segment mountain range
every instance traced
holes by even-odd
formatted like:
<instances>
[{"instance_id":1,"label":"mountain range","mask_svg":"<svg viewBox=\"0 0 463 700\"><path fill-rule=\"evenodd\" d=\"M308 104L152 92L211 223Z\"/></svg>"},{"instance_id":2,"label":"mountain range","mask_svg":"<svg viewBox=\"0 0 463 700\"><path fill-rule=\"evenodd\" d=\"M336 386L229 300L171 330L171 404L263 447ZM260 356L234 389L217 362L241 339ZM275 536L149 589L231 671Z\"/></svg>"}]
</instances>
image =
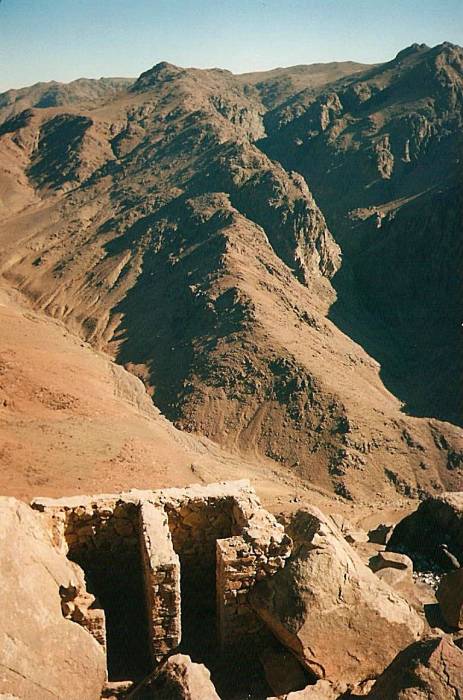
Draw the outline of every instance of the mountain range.
<instances>
[{"instance_id":1,"label":"mountain range","mask_svg":"<svg viewBox=\"0 0 463 700\"><path fill-rule=\"evenodd\" d=\"M433 48L415 43L385 64L331 63L238 75L220 69L202 70L159 63L136 78L81 79L68 84L45 83L0 94L0 252L2 343L0 350L0 419L3 492L22 494L87 489L81 482L91 478L95 491L119 485L157 486L246 475L255 479L263 493L288 498L309 487L321 497L368 503L458 489L463 477L462 380L461 342L463 49L446 42Z\"/></svg>"}]
</instances>

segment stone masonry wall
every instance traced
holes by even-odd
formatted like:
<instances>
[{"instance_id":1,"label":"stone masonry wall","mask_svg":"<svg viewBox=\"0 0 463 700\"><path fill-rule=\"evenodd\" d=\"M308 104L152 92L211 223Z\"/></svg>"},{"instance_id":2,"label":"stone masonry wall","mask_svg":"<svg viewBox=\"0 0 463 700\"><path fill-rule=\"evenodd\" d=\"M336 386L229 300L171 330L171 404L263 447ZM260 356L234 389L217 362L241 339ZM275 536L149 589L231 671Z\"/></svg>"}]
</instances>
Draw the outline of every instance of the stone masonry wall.
<instances>
[{"instance_id":1,"label":"stone masonry wall","mask_svg":"<svg viewBox=\"0 0 463 700\"><path fill-rule=\"evenodd\" d=\"M217 541L217 552L216 587L219 640L223 647L238 643L241 639L257 632L262 625L248 602L248 595L255 583L283 568L291 552L292 541L284 532L283 527L257 502L248 503L237 500L234 510L237 527L243 531L241 535Z\"/></svg>"},{"instance_id":2,"label":"stone masonry wall","mask_svg":"<svg viewBox=\"0 0 463 700\"><path fill-rule=\"evenodd\" d=\"M139 515L140 519L139 527L148 615L151 653L154 662L160 661L164 655L168 653L179 645L181 639L180 578L180 564L179 559L173 548L166 512L148 502L141 504Z\"/></svg>"},{"instance_id":3,"label":"stone masonry wall","mask_svg":"<svg viewBox=\"0 0 463 700\"><path fill-rule=\"evenodd\" d=\"M31 504L47 518L56 543L73 558L77 556L82 561L95 555L96 550L108 560L121 557L121 553L137 553L143 569L152 655L154 661L180 644L181 629L180 600L180 577L193 583L202 596L216 596L219 640L226 646L258 630L260 624L247 602L248 593L256 582L282 568L291 552L291 541L272 515L263 509L248 480L201 486L197 485L182 489L169 489L154 491L131 491L124 494L37 500ZM181 603L188 606L188 599Z\"/></svg>"},{"instance_id":4,"label":"stone masonry wall","mask_svg":"<svg viewBox=\"0 0 463 700\"><path fill-rule=\"evenodd\" d=\"M68 587L60 586L60 592L62 613L65 618L73 621L79 624L87 630L98 642L102 646L105 653L107 652L106 625L105 612L98 604L94 596L86 591L85 583L82 579L81 585L71 585Z\"/></svg>"},{"instance_id":5,"label":"stone masonry wall","mask_svg":"<svg viewBox=\"0 0 463 700\"><path fill-rule=\"evenodd\" d=\"M208 573L215 573L215 543L217 539L230 536L233 530L232 499L220 498L211 499L194 498L178 505L166 503L165 507L168 518L174 549L179 555L185 575L199 583L203 580L208 578Z\"/></svg>"}]
</instances>

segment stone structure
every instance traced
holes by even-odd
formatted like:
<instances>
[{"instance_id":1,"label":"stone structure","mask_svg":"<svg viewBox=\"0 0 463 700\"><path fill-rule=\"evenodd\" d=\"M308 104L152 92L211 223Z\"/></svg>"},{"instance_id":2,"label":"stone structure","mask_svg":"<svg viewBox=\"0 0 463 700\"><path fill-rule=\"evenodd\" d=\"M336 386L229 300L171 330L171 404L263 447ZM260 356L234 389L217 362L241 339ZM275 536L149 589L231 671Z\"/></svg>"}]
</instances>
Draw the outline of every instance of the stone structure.
<instances>
[{"instance_id":1,"label":"stone structure","mask_svg":"<svg viewBox=\"0 0 463 700\"><path fill-rule=\"evenodd\" d=\"M173 548L166 513L148 502L143 502L140 508L140 523L139 527L147 607L151 632L150 638L151 654L154 660L158 661L173 648L177 647L181 639L180 578L180 560Z\"/></svg>"},{"instance_id":2,"label":"stone structure","mask_svg":"<svg viewBox=\"0 0 463 700\"><path fill-rule=\"evenodd\" d=\"M261 623L248 603L248 594L256 582L270 576L283 567L291 552L291 540L272 515L263 509L249 482L244 481L153 491L131 491L127 493L54 499L36 499L31 506L42 513L57 546L84 569L90 589L94 589L106 614L107 631L105 628L105 615L92 594L86 599L87 605L78 600L78 592L63 591L63 611L66 616L80 623L104 646L108 637L108 665L111 678L111 625L117 627L116 613L131 601L136 605L130 614L142 616L147 638L138 632L142 627L137 623L137 636L150 650L149 668L181 644L181 608L193 604L188 598L189 594L215 599L219 641L223 646L235 643L258 630ZM118 604L112 607L111 595L119 595ZM124 670L118 669L112 675L124 675Z\"/></svg>"}]
</instances>

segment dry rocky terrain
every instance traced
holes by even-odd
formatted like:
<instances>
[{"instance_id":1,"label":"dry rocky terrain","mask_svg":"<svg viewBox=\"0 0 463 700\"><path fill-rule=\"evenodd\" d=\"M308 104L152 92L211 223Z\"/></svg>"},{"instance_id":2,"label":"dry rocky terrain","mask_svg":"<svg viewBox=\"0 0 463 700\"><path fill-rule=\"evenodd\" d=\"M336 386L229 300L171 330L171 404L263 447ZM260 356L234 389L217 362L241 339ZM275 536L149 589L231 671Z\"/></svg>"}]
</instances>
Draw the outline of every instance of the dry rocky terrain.
<instances>
[{"instance_id":1,"label":"dry rocky terrain","mask_svg":"<svg viewBox=\"0 0 463 700\"><path fill-rule=\"evenodd\" d=\"M197 657L197 642L168 644L169 653L137 690L141 675L105 680L104 653L88 639L88 610L74 620L76 592L89 602L84 561L73 556L71 539L58 543L46 513L35 514L22 502L3 499L0 553L11 618L0 628L8 654L0 657L9 684L0 675L0 697L75 700L104 696L242 700L272 696L294 700L337 700L341 698L458 700L463 697L460 574L463 557L463 451L461 338L463 49L446 42L438 46L412 45L386 64L330 63L238 75L220 69L202 70L159 63L135 79L78 80L69 84L45 83L0 94L0 494L20 499L161 489L247 478L285 529L293 550L287 558L262 550L255 581L238 596L238 577L225 593L241 601L256 624L249 648L260 657L250 664L250 686L223 682L234 655L215 658L215 644ZM38 578L19 595L12 582L19 565L11 568L14 536L25 568L33 562ZM13 624L22 600L29 610L42 585L43 607L30 630ZM32 642L45 618L52 642L45 660ZM208 547L242 535L243 528L218 536L209 522ZM65 678L46 669L73 656ZM172 611L171 595L170 578L160 607ZM168 548L181 552L171 521ZM43 670L29 687L30 669L42 663ZM134 540L134 521L117 524ZM84 542L98 542L92 520ZM65 694L83 674L88 685ZM20 648L28 649L23 666L16 664ZM229 545L216 545L226 559Z\"/></svg>"},{"instance_id":2,"label":"dry rocky terrain","mask_svg":"<svg viewBox=\"0 0 463 700\"><path fill-rule=\"evenodd\" d=\"M204 71L159 64L128 85L122 81L77 82L66 87L38 85L15 96L4 96L0 129L1 171L0 268L5 285L20 292L34 308L63 323L69 332L109 355L142 381L160 412L180 429L208 437L241 460L272 463L272 469L345 498L368 502L376 493L389 500L397 494L414 497L459 486L462 466L458 332L459 199L455 195L461 113L461 49L445 44L434 49L414 46L383 66L327 65L324 83L322 67L240 77L221 70ZM379 145L389 138L398 143L397 124L408 154L406 161ZM368 228L351 228L353 210L371 213L358 215ZM440 217L432 192L446 200ZM410 225L409 208L420 206Z\"/></svg>"}]
</instances>

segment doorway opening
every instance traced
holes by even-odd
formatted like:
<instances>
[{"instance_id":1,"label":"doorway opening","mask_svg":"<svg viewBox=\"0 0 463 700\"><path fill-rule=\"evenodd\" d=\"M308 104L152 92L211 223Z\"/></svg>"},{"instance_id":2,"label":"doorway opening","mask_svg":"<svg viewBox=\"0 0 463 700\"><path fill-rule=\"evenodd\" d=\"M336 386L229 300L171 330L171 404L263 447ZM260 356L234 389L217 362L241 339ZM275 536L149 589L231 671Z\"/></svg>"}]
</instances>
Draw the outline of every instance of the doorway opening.
<instances>
[{"instance_id":1,"label":"doorway opening","mask_svg":"<svg viewBox=\"0 0 463 700\"><path fill-rule=\"evenodd\" d=\"M143 567L138 534L138 509L131 504L124 504L116 508L112 516L106 519L95 513L92 520L71 520L72 535L68 538L69 549L68 558L78 564L84 571L87 591L94 595L105 614L108 681L139 681L152 670L153 665L150 653L148 619L144 586Z\"/></svg>"}]
</instances>

